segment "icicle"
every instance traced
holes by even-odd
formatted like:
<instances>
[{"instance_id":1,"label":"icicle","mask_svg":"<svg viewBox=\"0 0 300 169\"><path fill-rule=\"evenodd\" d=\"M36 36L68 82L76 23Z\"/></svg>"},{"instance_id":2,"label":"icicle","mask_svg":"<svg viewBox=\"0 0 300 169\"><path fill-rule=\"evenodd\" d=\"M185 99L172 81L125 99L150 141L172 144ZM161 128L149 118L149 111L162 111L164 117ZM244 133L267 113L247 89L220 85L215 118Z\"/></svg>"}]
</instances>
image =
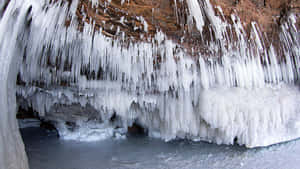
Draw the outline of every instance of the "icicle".
<instances>
[{"instance_id":1,"label":"icicle","mask_svg":"<svg viewBox=\"0 0 300 169\"><path fill-rule=\"evenodd\" d=\"M190 14L194 19L195 20L197 29L202 33L203 28L204 24L204 18L201 10L203 10L200 7L198 0L187 0L187 2L190 12Z\"/></svg>"}]
</instances>

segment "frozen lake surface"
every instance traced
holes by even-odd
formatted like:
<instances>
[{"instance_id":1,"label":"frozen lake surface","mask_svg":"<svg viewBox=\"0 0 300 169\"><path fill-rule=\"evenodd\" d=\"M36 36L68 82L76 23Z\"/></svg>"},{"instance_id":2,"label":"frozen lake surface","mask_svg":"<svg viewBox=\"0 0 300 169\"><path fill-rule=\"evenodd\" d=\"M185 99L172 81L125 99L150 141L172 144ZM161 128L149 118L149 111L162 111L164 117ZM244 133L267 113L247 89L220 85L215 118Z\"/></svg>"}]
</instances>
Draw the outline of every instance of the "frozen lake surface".
<instances>
[{"instance_id":1,"label":"frozen lake surface","mask_svg":"<svg viewBox=\"0 0 300 169\"><path fill-rule=\"evenodd\" d=\"M118 140L114 139L110 139L96 142L83 142L69 141L58 139L55 133L47 131L38 127L22 128L21 130L22 136L25 143L27 153L29 160L30 169L139 169L143 168L148 169L172 169L176 168L181 169L205 168L220 169L244 168L283 169L294 169L299 168L300 162L300 140L291 141L286 143L279 144L264 148L247 149L239 146L233 146L219 145L202 142L178 141L165 142L160 140L143 136L129 136L125 139Z\"/></svg>"}]
</instances>

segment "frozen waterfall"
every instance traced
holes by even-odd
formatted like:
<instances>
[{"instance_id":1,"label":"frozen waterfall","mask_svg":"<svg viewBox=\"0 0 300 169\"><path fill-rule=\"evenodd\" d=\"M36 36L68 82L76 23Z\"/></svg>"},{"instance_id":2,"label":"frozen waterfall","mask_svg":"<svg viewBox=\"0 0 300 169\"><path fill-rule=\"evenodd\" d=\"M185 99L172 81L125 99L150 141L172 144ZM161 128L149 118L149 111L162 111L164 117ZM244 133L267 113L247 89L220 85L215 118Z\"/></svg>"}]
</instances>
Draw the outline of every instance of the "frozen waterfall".
<instances>
[{"instance_id":1,"label":"frozen waterfall","mask_svg":"<svg viewBox=\"0 0 300 169\"><path fill-rule=\"evenodd\" d=\"M300 137L300 91L298 81L300 77L300 40L299 33L295 25L297 17L291 13L286 22L282 24L279 36L280 46L266 45L264 36L257 23L253 22L249 38L238 16L232 14L231 23L216 15L210 1L187 0L191 20L195 21L197 28L201 34L207 21L214 38L206 42L208 47L206 54L196 53L192 56L179 44L171 40L159 30L154 37L137 43L122 36L113 38L102 35L101 29L97 31L93 22L83 24L83 31L78 31L78 19L76 15L79 0L73 0L71 4L61 1L54 3L37 0L11 0L6 8L0 21L1 107L1 126L0 149L14 142L3 140L5 135L17 137L17 144L21 149L0 151L0 168L6 152L22 152L23 148L19 142L15 117L14 90L17 91L18 104L25 109L31 107L43 118L55 121L62 137L66 139L95 140L111 137L124 138L127 128L135 123L146 129L149 136L158 137L168 141L179 138L210 141L220 144L230 144L236 143L249 147L264 146ZM71 131L64 122L76 123L76 128ZM147 33L147 22L142 17L144 29ZM13 86L18 74L18 83L16 90ZM0 2L0 13L3 8L5 2ZM66 20L70 20L70 25L66 26ZM98 5L96 1L92 1L94 6ZM23 166L10 168L27 168ZM278 53L277 47L283 52Z\"/></svg>"}]
</instances>

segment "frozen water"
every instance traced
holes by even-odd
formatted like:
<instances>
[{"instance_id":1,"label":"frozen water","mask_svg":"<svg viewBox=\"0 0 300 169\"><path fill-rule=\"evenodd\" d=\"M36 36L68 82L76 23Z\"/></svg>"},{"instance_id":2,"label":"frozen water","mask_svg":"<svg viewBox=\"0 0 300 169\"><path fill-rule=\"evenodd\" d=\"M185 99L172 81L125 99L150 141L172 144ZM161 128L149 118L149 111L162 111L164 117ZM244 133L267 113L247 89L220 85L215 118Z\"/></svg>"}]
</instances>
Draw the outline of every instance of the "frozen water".
<instances>
[{"instance_id":1,"label":"frozen water","mask_svg":"<svg viewBox=\"0 0 300 169\"><path fill-rule=\"evenodd\" d=\"M18 55L24 51L24 47L19 45L21 39L17 36L26 28L24 22L27 18L27 12L29 5L26 3L20 6L18 15L14 15L15 6L11 5L7 5L7 12L1 17L0 24L0 93L0 110L1 108L0 117L0 169L28 169L27 158L24 150L24 146L22 141L20 135L16 118L16 99L15 95L16 91L15 84L16 86L17 71L16 67L19 60ZM1 1L0 6L0 13L4 3L8 1ZM19 0L15 5L20 5Z\"/></svg>"},{"instance_id":2,"label":"frozen water","mask_svg":"<svg viewBox=\"0 0 300 169\"><path fill-rule=\"evenodd\" d=\"M76 13L79 1L59 3L35 0L11 0L0 19L0 52L1 74L0 90L1 124L0 165L18 169L27 168L25 156L18 132L17 122L15 118L15 81L19 70L19 81L26 84L17 88L19 104L25 108L32 107L43 118L56 121L58 125L70 121L79 126L78 130L70 131L63 126L59 127L62 138L96 140L122 134L131 125L138 124L148 130L149 136L159 137L167 141L178 138L211 141L218 143L232 144L236 142L247 147L263 146L298 138L300 133L299 120L299 81L300 45L299 34L295 25L297 18L293 13L289 14L286 22L281 25L278 41L279 47L271 44L269 48L257 23L253 22L249 38L237 16L231 15L232 25L222 18L222 11L218 7L221 17L217 16L209 1L188 0L189 23L195 22L200 34L207 24L211 34L209 40L203 39L208 54L196 53L192 57L178 44L169 39L159 30L154 37L138 43L129 39L125 40L125 36L112 38L104 36L100 31L94 31L94 23L84 23L82 32L78 31L78 20ZM143 24L142 30L148 32L148 24L142 16L138 18ZM4 9L4 1L0 1L0 11ZM95 8L99 4L92 0L92 4ZM70 21L70 25L66 27L66 20ZM98 123L90 126L91 121ZM119 127L122 132L118 132Z\"/></svg>"},{"instance_id":3,"label":"frozen water","mask_svg":"<svg viewBox=\"0 0 300 169\"><path fill-rule=\"evenodd\" d=\"M42 90L38 88L22 88L19 93L23 92L23 97L34 107L41 112L46 112L46 118L67 121L73 120L68 117L69 112L74 110L64 110L59 116L57 112L61 112L55 104L68 105L90 105L99 111L95 113L100 115L100 120L95 120L102 124L90 126L88 118L81 116L72 121L83 127L78 130L70 132L64 128L58 127L64 138L85 140L87 141L103 139L105 136L110 137L118 133L114 128L121 127L125 130L135 122L141 125L148 130L150 136L158 136L167 141L172 139L181 138L188 138L194 140L202 140L211 141L221 144L233 144L235 140L240 144L250 147L261 146L265 146L279 142L298 138L299 134L299 99L300 95L298 86L283 84L275 85L266 85L265 87L252 89L220 87L203 90L199 93L194 89L187 92L178 93L175 99L173 94L157 95L152 94L141 96L130 95L126 92L121 92L118 85L108 84L109 92L104 93L102 88L90 92L86 91L85 95L79 95L69 90ZM120 119L111 123L111 118L115 112ZM93 133L92 138L85 136L89 133ZM42 103L34 105L38 99ZM82 121L87 122L82 125ZM103 83L102 87L106 87Z\"/></svg>"},{"instance_id":4,"label":"frozen water","mask_svg":"<svg viewBox=\"0 0 300 169\"><path fill-rule=\"evenodd\" d=\"M36 127L40 127L41 122L39 121L41 120L35 119L18 119L18 123L20 130L21 128Z\"/></svg>"},{"instance_id":5,"label":"frozen water","mask_svg":"<svg viewBox=\"0 0 300 169\"><path fill-rule=\"evenodd\" d=\"M163 33L158 32L154 38L148 42L134 43L128 42L127 48L122 47L122 40L113 40L104 36L99 32L92 34L94 25L86 24L82 33L76 30L76 21L72 20L71 27L65 28L63 18L74 17L72 10L68 10L67 5L61 6L50 4L47 11L37 8L36 15L33 10L31 26L28 31L36 33L29 37L31 43L26 43L27 50L20 71L21 79L28 84L43 83L46 87L22 87L18 88L18 94L26 100L27 104L40 113L40 116L47 118L57 111L57 105L67 105L71 107L75 104L84 107L88 105L92 107L101 118L97 122L102 123L98 133L98 139L108 136L112 136L115 128L121 127L125 130L134 123L138 123L148 130L149 136L160 137L167 141L178 138L187 138L195 140L204 140L219 143L233 144L235 139L240 144L250 147L263 146L299 137L299 116L299 89L294 85L299 76L298 70L299 66L299 42L291 37L298 31L295 27L295 17L292 13L288 22L283 25L280 37L282 45L287 49L284 54L285 62L280 61L275 49L272 45L266 48L257 23L252 23L252 30L250 39L248 39L237 16L232 15L233 25L229 24L216 16L212 7L208 1L189 1L189 3L198 4L199 8L195 9L195 5L189 5L191 15L195 18L199 29L207 16L216 37L221 45L221 49L213 40L210 44L211 53L217 54L220 49L223 53L222 57L204 56L191 57L177 44L168 39ZM64 138L86 138L84 132L89 133L89 127L83 127L78 133L64 132ZM237 36L238 41L231 42L227 33L228 26ZM69 111L62 108L64 112L57 119L64 121L70 120L67 115ZM63 82L69 84L70 88L59 89L54 86ZM158 64L152 64L157 62L155 55L162 56L162 61ZM117 118L116 122L110 121L114 114ZM72 122L87 121L78 118ZM46 19L57 17L61 19ZM41 56L38 60L35 56Z\"/></svg>"},{"instance_id":6,"label":"frozen water","mask_svg":"<svg viewBox=\"0 0 300 169\"><path fill-rule=\"evenodd\" d=\"M215 15L214 10L209 1L189 1L190 13L196 21L200 30L204 22L210 22L211 29L214 37L209 43L210 56L199 53L192 57L178 44L168 39L162 32L157 32L154 38L138 43L128 40L125 48L123 39L107 38L99 31L94 32L94 25L85 23L82 32L77 31L77 22L75 12L78 1L74 1L70 6L66 3L60 4L24 0L25 4L32 7L27 14L26 26L14 35L22 38L21 48L27 49L18 54L23 57L19 72L21 80L28 85L18 87L17 94L24 99L19 105L26 107L32 107L43 118L60 122L71 121L82 128L72 132L59 127L65 138L97 140L94 136L92 138L84 136L92 128L80 124L95 118L101 127L96 127L98 132L93 132L100 139L114 135L116 128L121 128L126 131L128 126L137 123L148 130L150 136L159 137L167 141L178 138L212 141L218 143L233 144L235 140L240 144L248 147L263 146L299 137L299 88L295 85L299 77L299 41L293 37L298 32L294 24L297 18L291 13L287 22L283 24L279 38L284 50L282 57L277 54L278 50L274 46L266 47L264 40L257 24L253 22L250 39L248 38L237 16L232 15L233 25ZM11 9L5 12L14 12L25 5L19 4L12 5ZM234 41L228 34L228 29L238 38ZM71 19L70 27L65 27L65 19ZM74 113L76 105L82 111ZM8 15L6 23L14 19ZM60 83L69 86L59 88ZM223 56L217 57L221 51ZM283 57L284 62L277 58ZM47 4L47 11L43 8ZM144 21L143 16L138 19ZM159 62L157 56L162 57ZM91 108L84 111L84 107ZM144 28L148 27L145 22Z\"/></svg>"},{"instance_id":7,"label":"frozen water","mask_svg":"<svg viewBox=\"0 0 300 169\"><path fill-rule=\"evenodd\" d=\"M115 129L115 127L114 126L110 126L106 124L101 124L93 122L86 123L82 123L78 125L78 121L77 123L77 127L71 130L67 128L67 127L64 123L60 123L57 125L59 133L59 136L66 140L87 141L87 142L103 140L109 138L113 138L119 139L126 138L125 133L125 131L121 129Z\"/></svg>"},{"instance_id":8,"label":"frozen water","mask_svg":"<svg viewBox=\"0 0 300 169\"><path fill-rule=\"evenodd\" d=\"M299 168L300 158L299 160L300 144L300 140L297 140L264 148L247 149L239 146L234 146L218 145L201 142L178 141L164 142L160 140L147 137L128 136L127 139L119 140L113 139L109 139L96 142L82 142L57 139L56 135L44 131L38 128L27 128L21 130L29 160L30 169L73 169L141 169L151 169L155 168L160 169L221 169L250 169L257 168L261 169L268 168L282 168L295 169Z\"/></svg>"}]
</instances>

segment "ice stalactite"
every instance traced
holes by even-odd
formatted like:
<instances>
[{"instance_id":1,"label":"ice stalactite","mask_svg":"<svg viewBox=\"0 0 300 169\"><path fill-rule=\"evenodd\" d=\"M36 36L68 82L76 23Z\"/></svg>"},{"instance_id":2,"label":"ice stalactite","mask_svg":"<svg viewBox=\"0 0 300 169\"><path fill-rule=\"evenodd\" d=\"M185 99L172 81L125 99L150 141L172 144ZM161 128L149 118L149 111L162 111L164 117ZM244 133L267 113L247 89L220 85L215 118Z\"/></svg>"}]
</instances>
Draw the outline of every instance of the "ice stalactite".
<instances>
[{"instance_id":1,"label":"ice stalactite","mask_svg":"<svg viewBox=\"0 0 300 169\"><path fill-rule=\"evenodd\" d=\"M198 30L202 33L203 28L204 24L205 24L203 18L204 20L204 17L202 13L202 10L199 3L198 4L198 0L188 0L187 3L189 8L190 16L194 19L196 23L195 23Z\"/></svg>"}]
</instances>

